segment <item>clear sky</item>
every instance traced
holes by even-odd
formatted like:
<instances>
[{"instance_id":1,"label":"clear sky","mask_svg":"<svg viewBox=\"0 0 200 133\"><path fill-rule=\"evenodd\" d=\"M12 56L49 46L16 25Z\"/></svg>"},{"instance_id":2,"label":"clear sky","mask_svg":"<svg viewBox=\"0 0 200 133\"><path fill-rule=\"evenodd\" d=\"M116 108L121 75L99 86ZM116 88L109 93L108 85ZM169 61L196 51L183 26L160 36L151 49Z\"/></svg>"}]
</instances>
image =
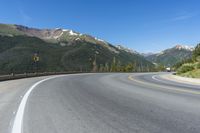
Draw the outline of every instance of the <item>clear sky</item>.
<instances>
[{"instance_id":1,"label":"clear sky","mask_svg":"<svg viewBox=\"0 0 200 133\"><path fill-rule=\"evenodd\" d=\"M20 24L32 27L41 28L55 28L59 27L74 30L82 33L86 33L103 39L113 44L122 44L127 47L132 48L140 52L156 52L173 46L177 44L194 45L200 42L200 0L0 0L0 23Z\"/></svg>"}]
</instances>

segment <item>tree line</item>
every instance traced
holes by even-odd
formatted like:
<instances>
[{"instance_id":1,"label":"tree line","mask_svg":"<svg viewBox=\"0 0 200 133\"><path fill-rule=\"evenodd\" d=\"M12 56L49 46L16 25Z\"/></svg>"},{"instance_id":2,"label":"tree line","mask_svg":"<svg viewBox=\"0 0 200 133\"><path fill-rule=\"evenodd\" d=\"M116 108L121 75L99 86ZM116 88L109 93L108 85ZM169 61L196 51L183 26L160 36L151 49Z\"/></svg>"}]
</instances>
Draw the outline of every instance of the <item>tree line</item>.
<instances>
[{"instance_id":1,"label":"tree line","mask_svg":"<svg viewBox=\"0 0 200 133\"><path fill-rule=\"evenodd\" d=\"M122 64L120 60L119 60L115 57L113 57L113 59L111 63L109 64L110 63L100 64L98 66L96 59L96 55L95 58L92 64L92 72L146 72L155 71L155 69L151 66L147 65L149 64L143 64L141 61L140 63L135 61L131 63L131 62L124 65L125 64Z\"/></svg>"}]
</instances>

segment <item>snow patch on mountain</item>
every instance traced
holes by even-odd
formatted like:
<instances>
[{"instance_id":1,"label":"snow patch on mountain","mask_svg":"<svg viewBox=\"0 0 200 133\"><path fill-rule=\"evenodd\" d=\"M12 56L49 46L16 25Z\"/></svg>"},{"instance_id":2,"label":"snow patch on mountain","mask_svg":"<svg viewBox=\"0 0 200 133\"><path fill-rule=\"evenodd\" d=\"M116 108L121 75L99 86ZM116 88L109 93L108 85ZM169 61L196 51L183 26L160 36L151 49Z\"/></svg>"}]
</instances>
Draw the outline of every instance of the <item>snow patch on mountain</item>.
<instances>
[{"instance_id":1,"label":"snow patch on mountain","mask_svg":"<svg viewBox=\"0 0 200 133\"><path fill-rule=\"evenodd\" d=\"M62 29L63 33L64 32L70 31L67 29Z\"/></svg>"},{"instance_id":2,"label":"snow patch on mountain","mask_svg":"<svg viewBox=\"0 0 200 133\"><path fill-rule=\"evenodd\" d=\"M71 30L70 29L69 34L72 36L78 36L78 33L76 33Z\"/></svg>"},{"instance_id":3,"label":"snow patch on mountain","mask_svg":"<svg viewBox=\"0 0 200 133\"><path fill-rule=\"evenodd\" d=\"M125 51L129 53L140 54L138 52L130 48L125 47L121 45L116 45L116 47L120 50L121 50Z\"/></svg>"},{"instance_id":4,"label":"snow patch on mountain","mask_svg":"<svg viewBox=\"0 0 200 133\"><path fill-rule=\"evenodd\" d=\"M62 28L55 28L55 30L62 30Z\"/></svg>"},{"instance_id":5,"label":"snow patch on mountain","mask_svg":"<svg viewBox=\"0 0 200 133\"><path fill-rule=\"evenodd\" d=\"M177 45L176 44L175 49L181 50L184 49L189 51L193 51L194 49L194 47L193 46L181 45Z\"/></svg>"},{"instance_id":6,"label":"snow patch on mountain","mask_svg":"<svg viewBox=\"0 0 200 133\"><path fill-rule=\"evenodd\" d=\"M98 41L105 43L107 43L107 42L103 40L96 37L95 36L95 40Z\"/></svg>"},{"instance_id":7,"label":"snow patch on mountain","mask_svg":"<svg viewBox=\"0 0 200 133\"><path fill-rule=\"evenodd\" d=\"M162 51L158 53L157 52L156 56L159 56L164 54L166 52Z\"/></svg>"},{"instance_id":8,"label":"snow patch on mountain","mask_svg":"<svg viewBox=\"0 0 200 133\"><path fill-rule=\"evenodd\" d=\"M169 50L173 49L180 50L184 50L191 51L191 53L194 49L194 47L193 46L181 45L177 45L173 47L162 51L157 53L148 55L149 56L153 55L160 56L166 53L168 53ZM146 57L147 57L147 56L146 55Z\"/></svg>"},{"instance_id":9,"label":"snow patch on mountain","mask_svg":"<svg viewBox=\"0 0 200 133\"><path fill-rule=\"evenodd\" d=\"M81 40L80 38L77 38L75 39L76 41Z\"/></svg>"}]
</instances>

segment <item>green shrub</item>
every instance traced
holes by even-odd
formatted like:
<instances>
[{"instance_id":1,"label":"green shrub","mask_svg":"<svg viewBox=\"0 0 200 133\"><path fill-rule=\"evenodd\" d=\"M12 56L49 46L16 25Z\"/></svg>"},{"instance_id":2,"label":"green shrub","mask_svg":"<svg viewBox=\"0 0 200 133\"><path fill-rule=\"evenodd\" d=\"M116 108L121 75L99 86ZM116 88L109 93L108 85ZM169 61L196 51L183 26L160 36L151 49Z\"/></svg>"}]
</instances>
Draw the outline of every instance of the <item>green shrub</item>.
<instances>
[{"instance_id":1,"label":"green shrub","mask_svg":"<svg viewBox=\"0 0 200 133\"><path fill-rule=\"evenodd\" d=\"M196 66L197 69L200 69L200 61Z\"/></svg>"},{"instance_id":2,"label":"green shrub","mask_svg":"<svg viewBox=\"0 0 200 133\"><path fill-rule=\"evenodd\" d=\"M178 69L177 73L178 71L178 74L185 73L189 71L191 71L195 69L194 65L192 64L186 63L188 64L184 64Z\"/></svg>"}]
</instances>

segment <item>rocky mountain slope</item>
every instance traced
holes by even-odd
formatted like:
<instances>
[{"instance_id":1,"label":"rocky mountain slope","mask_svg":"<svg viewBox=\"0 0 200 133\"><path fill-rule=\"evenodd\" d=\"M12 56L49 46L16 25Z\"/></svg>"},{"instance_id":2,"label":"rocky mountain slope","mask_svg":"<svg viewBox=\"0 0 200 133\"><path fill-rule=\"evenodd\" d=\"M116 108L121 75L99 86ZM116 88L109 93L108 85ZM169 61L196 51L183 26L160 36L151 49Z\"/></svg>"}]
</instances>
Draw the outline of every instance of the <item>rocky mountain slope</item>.
<instances>
[{"instance_id":1,"label":"rocky mountain slope","mask_svg":"<svg viewBox=\"0 0 200 133\"><path fill-rule=\"evenodd\" d=\"M144 57L148 60L154 63L161 64L165 66L171 67L172 66L179 62L180 62L185 59L189 59L192 55L192 51L194 50L194 47L187 46L181 45L176 45L175 47L167 49L161 52L154 54L149 54L151 55Z\"/></svg>"},{"instance_id":2,"label":"rocky mountain slope","mask_svg":"<svg viewBox=\"0 0 200 133\"><path fill-rule=\"evenodd\" d=\"M95 67L95 71L124 71L127 65L133 64L132 65L133 68L128 70L135 71L149 71L154 70L154 65L143 57L133 52L122 49L111 44L105 41L89 35L79 33L72 30L68 30L59 28L53 29L41 29L31 28L24 26L16 25L0 24L0 74L11 73L11 72L20 73L24 72L45 71L92 71ZM37 53L40 59L38 63L34 62L33 57L34 53Z\"/></svg>"}]
</instances>

